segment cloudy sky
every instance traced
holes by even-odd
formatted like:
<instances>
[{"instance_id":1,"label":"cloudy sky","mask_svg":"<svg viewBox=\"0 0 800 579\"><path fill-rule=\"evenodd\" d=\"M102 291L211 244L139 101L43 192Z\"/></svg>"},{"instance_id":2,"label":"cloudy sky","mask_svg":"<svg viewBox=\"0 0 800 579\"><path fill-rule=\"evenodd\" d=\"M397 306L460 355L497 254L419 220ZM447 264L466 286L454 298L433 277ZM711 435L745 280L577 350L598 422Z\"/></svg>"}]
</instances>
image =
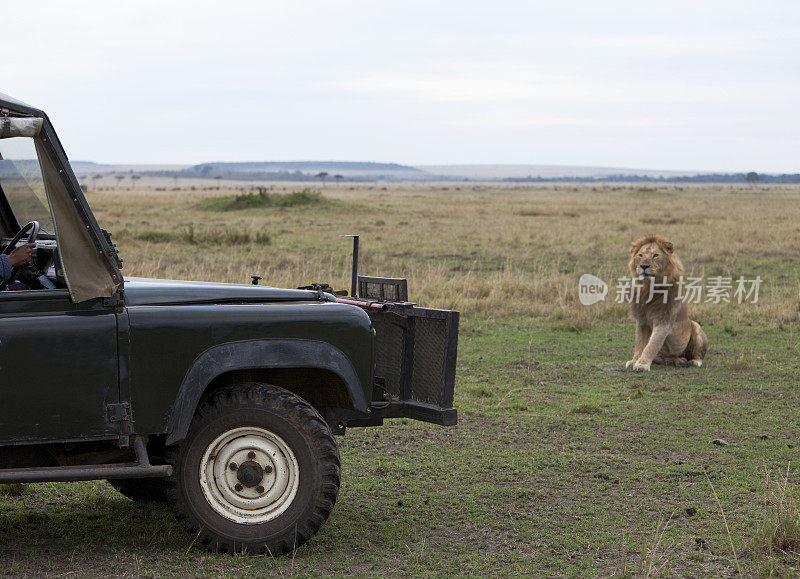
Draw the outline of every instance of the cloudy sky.
<instances>
[{"instance_id":1,"label":"cloudy sky","mask_svg":"<svg viewBox=\"0 0 800 579\"><path fill-rule=\"evenodd\" d=\"M21 10L6 10L2 32L1 91L48 111L72 159L105 162L178 163L257 160L365 160L419 164L500 163L561 164L685 170L754 170L768 172L800 172L800 2L704 0L657 2L597 0L548 2L439 0L367 1L237 1L30 2Z\"/></svg>"}]
</instances>

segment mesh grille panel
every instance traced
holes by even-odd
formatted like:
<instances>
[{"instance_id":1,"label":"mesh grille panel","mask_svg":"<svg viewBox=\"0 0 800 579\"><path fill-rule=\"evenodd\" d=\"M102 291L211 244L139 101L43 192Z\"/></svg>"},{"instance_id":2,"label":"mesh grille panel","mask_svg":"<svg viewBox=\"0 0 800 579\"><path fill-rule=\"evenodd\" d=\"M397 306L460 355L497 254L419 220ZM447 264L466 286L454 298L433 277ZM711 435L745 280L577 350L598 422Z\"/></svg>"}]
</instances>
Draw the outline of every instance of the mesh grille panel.
<instances>
[{"instance_id":1,"label":"mesh grille panel","mask_svg":"<svg viewBox=\"0 0 800 579\"><path fill-rule=\"evenodd\" d=\"M403 402L424 404L442 408L452 408L456 363L459 313L454 311L429 309L414 307L402 307L385 311L373 311L369 313L376 332L375 348L376 364L375 372L377 389L384 390L383 399Z\"/></svg>"},{"instance_id":2,"label":"mesh grille panel","mask_svg":"<svg viewBox=\"0 0 800 579\"><path fill-rule=\"evenodd\" d=\"M375 325L376 335L376 375L385 378L385 387L388 392L396 396L400 396L400 386L403 358L403 329L396 325L378 321Z\"/></svg>"},{"instance_id":3,"label":"mesh grille panel","mask_svg":"<svg viewBox=\"0 0 800 579\"><path fill-rule=\"evenodd\" d=\"M416 401L439 405L442 396L443 382L444 355L446 351L446 322L442 320L423 318L416 318L415 323L415 341L414 364L412 374L412 385L411 398Z\"/></svg>"}]
</instances>

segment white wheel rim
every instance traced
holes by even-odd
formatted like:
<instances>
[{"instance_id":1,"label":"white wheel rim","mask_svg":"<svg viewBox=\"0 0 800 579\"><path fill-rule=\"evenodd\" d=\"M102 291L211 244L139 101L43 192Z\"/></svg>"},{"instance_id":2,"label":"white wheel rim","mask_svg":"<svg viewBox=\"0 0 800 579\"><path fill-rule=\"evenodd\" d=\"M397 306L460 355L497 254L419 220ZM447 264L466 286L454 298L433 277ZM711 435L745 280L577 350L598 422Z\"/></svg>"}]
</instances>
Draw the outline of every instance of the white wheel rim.
<instances>
[{"instance_id":1,"label":"white wheel rim","mask_svg":"<svg viewBox=\"0 0 800 579\"><path fill-rule=\"evenodd\" d=\"M200 473L200 485L206 500L215 511L227 519L242 524L260 524L274 519L283 513L292 503L299 487L299 466L292 450L284 440L273 432L257 427L241 427L225 432L209 444L202 458Z\"/></svg>"}]
</instances>

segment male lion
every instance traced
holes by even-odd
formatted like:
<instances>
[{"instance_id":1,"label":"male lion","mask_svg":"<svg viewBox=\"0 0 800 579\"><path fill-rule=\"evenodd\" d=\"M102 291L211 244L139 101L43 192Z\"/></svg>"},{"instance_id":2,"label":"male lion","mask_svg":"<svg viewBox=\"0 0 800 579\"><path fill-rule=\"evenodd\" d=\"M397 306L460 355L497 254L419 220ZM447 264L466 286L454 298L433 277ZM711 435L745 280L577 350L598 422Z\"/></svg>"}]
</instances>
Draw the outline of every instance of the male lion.
<instances>
[{"instance_id":1,"label":"male lion","mask_svg":"<svg viewBox=\"0 0 800 579\"><path fill-rule=\"evenodd\" d=\"M634 356L625 365L637 371L649 371L651 363L701 366L708 346L707 337L699 324L689 319L685 302L679 295L679 281L683 273L682 263L675 254L673 244L661 236L649 235L634 242L630 248L631 256L628 266L633 277L638 279L639 291L634 291L632 299L632 312L636 322Z\"/></svg>"}]
</instances>

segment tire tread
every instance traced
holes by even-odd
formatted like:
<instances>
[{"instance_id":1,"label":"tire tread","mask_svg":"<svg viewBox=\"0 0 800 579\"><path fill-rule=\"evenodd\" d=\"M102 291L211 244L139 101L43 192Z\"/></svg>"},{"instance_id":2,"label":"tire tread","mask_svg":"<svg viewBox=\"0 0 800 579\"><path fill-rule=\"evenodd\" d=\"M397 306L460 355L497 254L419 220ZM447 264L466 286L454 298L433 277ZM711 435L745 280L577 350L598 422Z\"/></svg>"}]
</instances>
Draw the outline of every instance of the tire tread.
<instances>
[{"instance_id":1,"label":"tire tread","mask_svg":"<svg viewBox=\"0 0 800 579\"><path fill-rule=\"evenodd\" d=\"M210 418L228 410L259 408L277 412L294 424L312 444L314 457L318 462L321 474L321 484L311 515L298 522L292 541L282 536L272 538L262 545L230 541L199 525L178 488L177 474L166 480L165 491L175 517L184 529L206 548L219 552L281 555L305 543L316 534L332 512L340 487L341 467L337 445L326 422L315 409L299 397L284 389L271 385L252 382L241 384L230 384L219 389L202 402L197 409L185 441L180 445L167 449L168 462L176 466L183 445L191 438L193 430Z\"/></svg>"}]
</instances>

